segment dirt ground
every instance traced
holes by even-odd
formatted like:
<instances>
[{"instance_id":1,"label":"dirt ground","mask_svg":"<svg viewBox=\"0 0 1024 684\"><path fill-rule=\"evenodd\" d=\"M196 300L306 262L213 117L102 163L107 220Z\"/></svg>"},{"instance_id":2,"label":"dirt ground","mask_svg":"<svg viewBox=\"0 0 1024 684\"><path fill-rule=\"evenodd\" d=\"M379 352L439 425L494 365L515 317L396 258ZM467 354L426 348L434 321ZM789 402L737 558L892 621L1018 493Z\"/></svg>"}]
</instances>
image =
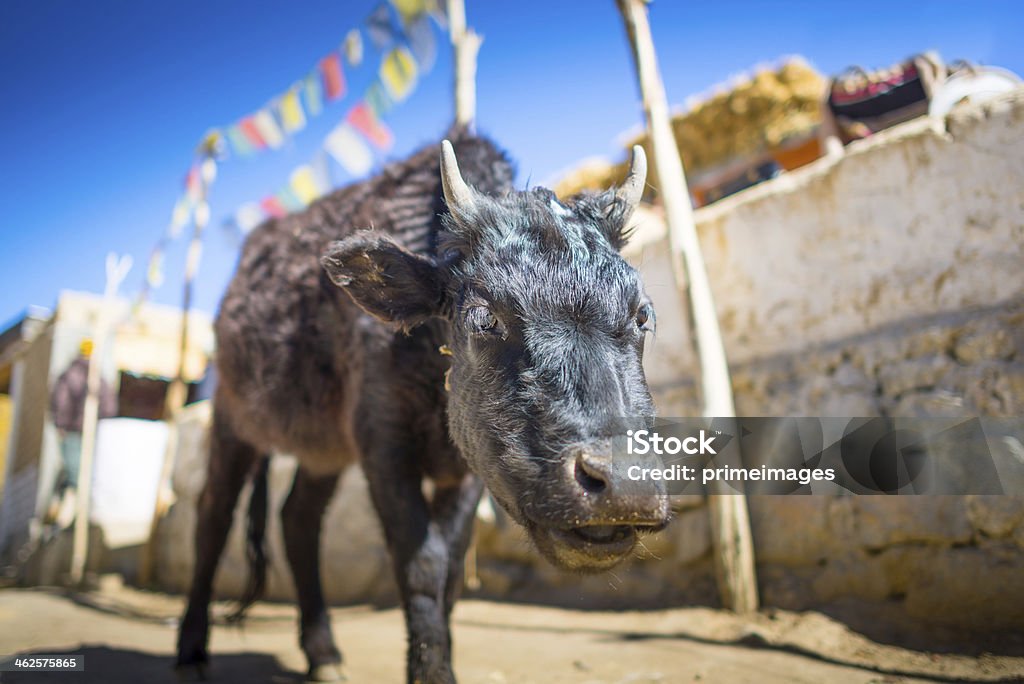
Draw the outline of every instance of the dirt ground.
<instances>
[{"instance_id":1,"label":"dirt ground","mask_svg":"<svg viewBox=\"0 0 1024 684\"><path fill-rule=\"evenodd\" d=\"M763 613L747 618L705 608L688 608L651 612L588 612L471 600L458 603L453 624L456 670L462 684L565 683L581 684L703 682L755 683L814 682L1024 681L1024 657L985 655L979 657L914 651L873 642L818 613ZM2 673L0 682L176 682L171 666L176 624L182 608L182 598L107 585L98 591L78 594L51 590L0 589L0 654L85 654L85 673ZM244 628L218 624L212 631L213 682L302 682L305 663L297 644L294 607L267 603L255 606ZM345 672L350 682L402 682L404 667L404 629L400 610L353 607L332 610L334 632L346 658ZM217 606L214 614L223 614L229 606Z\"/></svg>"}]
</instances>

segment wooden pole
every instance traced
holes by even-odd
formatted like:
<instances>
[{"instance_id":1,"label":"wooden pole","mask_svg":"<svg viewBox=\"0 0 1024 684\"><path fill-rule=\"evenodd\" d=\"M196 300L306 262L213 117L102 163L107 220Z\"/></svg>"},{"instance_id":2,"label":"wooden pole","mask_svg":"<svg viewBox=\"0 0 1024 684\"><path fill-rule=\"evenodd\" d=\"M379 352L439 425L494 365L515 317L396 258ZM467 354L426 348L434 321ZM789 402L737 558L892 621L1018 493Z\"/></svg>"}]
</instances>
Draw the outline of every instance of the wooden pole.
<instances>
[{"instance_id":1,"label":"wooden pole","mask_svg":"<svg viewBox=\"0 0 1024 684\"><path fill-rule=\"evenodd\" d=\"M734 418L735 413L729 372L710 285L700 246L684 171L672 128L665 89L659 73L645 0L616 0L632 48L662 200L664 204L675 280L685 298L688 294L700 367L705 417ZM759 606L753 549L746 498L741 494L709 496L709 502L717 581L723 605L737 612L754 611Z\"/></svg>"},{"instance_id":2,"label":"wooden pole","mask_svg":"<svg viewBox=\"0 0 1024 684\"><path fill-rule=\"evenodd\" d=\"M193 298L194 282L201 262L204 231L208 224L210 212L207 198L209 185L213 182L216 174L216 163L213 158L208 156L202 160L199 166L199 194L193 216L194 227L186 258L184 278L177 373L168 390L165 416L170 420L184 406L187 396L186 366L188 354L189 316Z\"/></svg>"},{"instance_id":3,"label":"wooden pole","mask_svg":"<svg viewBox=\"0 0 1024 684\"><path fill-rule=\"evenodd\" d=\"M171 481L178 442L176 418L187 400L187 380L186 373L189 343L189 317L192 303L194 282L201 262L203 235L209 221L208 191L216 175L216 165L212 150L207 150L199 166L199 189L193 216L193 231L186 258L180 328L177 371L168 388L165 400L164 419L167 425L167 441L163 458L149 534L141 552L138 579L139 585L146 586L152 582L157 561L157 549L156 538L159 524L170 506L173 497Z\"/></svg>"},{"instance_id":4,"label":"wooden pole","mask_svg":"<svg viewBox=\"0 0 1024 684\"><path fill-rule=\"evenodd\" d=\"M129 255L118 257L111 252L106 259L106 281L104 293L93 332L93 349L87 373L87 392L83 413L82 436L79 477L76 495L76 506L70 574L71 584L77 586L83 582L87 560L93 467L99 414L99 396L101 388L102 369L107 339L112 328L113 310L118 289L131 267L133 261Z\"/></svg>"},{"instance_id":5,"label":"wooden pole","mask_svg":"<svg viewBox=\"0 0 1024 684\"><path fill-rule=\"evenodd\" d=\"M447 0L447 11L450 40L453 50L455 122L459 125L465 126L471 131L475 129L476 107L476 89L475 85L478 51L484 39L471 28L467 28L464 0ZM472 591L479 590L481 583L477 569L477 538L475 527L464 558L464 586ZM478 507L475 516L479 517L486 503L487 492Z\"/></svg>"},{"instance_id":6,"label":"wooden pole","mask_svg":"<svg viewBox=\"0 0 1024 684\"><path fill-rule=\"evenodd\" d=\"M457 124L473 128L476 114L476 93L475 82L477 57L483 38L466 25L464 0L447 0L447 10L450 40L453 47L454 68L455 118Z\"/></svg>"}]
</instances>

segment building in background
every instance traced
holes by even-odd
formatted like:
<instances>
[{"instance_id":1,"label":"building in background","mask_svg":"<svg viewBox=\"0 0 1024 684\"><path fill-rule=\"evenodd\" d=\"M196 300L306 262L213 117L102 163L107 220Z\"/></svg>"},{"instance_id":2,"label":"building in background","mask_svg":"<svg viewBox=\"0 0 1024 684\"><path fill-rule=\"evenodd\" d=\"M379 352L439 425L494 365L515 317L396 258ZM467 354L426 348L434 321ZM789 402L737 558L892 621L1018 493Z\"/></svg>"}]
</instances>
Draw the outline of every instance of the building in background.
<instances>
[{"instance_id":1,"label":"building in background","mask_svg":"<svg viewBox=\"0 0 1024 684\"><path fill-rule=\"evenodd\" d=\"M49 412L49 392L57 378L76 356L83 339L93 338L102 300L97 294L62 291L52 314L44 309L32 308L0 333L0 546L0 560L12 562L37 530L60 471L59 440ZM164 401L170 381L178 373L181 314L176 308L146 303L133 312L130 302L119 299L114 320L118 322L101 360L102 376L118 394L118 416L102 421L98 432L94 480L94 519L105 518L117 527L103 530L110 541L140 543L134 538L147 529L165 444ZM194 311L189 317L189 340L184 372L191 398L198 393L198 383L206 376L213 347L213 334L209 315ZM106 481L130 476L134 479L129 488Z\"/></svg>"},{"instance_id":2,"label":"building in background","mask_svg":"<svg viewBox=\"0 0 1024 684\"><path fill-rule=\"evenodd\" d=\"M776 67L758 68L751 74L733 79L729 84L716 87L706 94L688 98L686 107L672 115L672 126L685 168L694 205L699 207L773 176L782 171L798 168L818 158L821 153L818 136L821 119L821 103L829 81L800 57L785 59ZM558 182L553 190L560 196L567 196L585 189L599 190L623 182L629 160L616 164L600 160L590 160ZM623 134L626 150L635 144L643 145L651 159L650 141L644 132ZM656 168L649 170L647 199L654 200L653 189L659 187Z\"/></svg>"},{"instance_id":3,"label":"building in background","mask_svg":"<svg viewBox=\"0 0 1024 684\"><path fill-rule=\"evenodd\" d=\"M1003 69L959 61L946 65L937 53L923 53L888 67L871 71L855 66L830 79L819 73L800 56L789 57L774 66L761 66L692 98L672 115L672 125L695 208L702 207L786 172L805 166L827 153L841 153L844 144L863 139L898 124L928 114L941 120L956 106L967 102L980 103L1021 87L1024 83L1017 75ZM586 190L600 190L624 182L630 160L617 162L591 157L556 182L553 190L562 198ZM632 131L622 135L625 151L640 143L652 159L650 140L644 131ZM657 203L657 168L649 170L645 200Z\"/></svg>"}]
</instances>

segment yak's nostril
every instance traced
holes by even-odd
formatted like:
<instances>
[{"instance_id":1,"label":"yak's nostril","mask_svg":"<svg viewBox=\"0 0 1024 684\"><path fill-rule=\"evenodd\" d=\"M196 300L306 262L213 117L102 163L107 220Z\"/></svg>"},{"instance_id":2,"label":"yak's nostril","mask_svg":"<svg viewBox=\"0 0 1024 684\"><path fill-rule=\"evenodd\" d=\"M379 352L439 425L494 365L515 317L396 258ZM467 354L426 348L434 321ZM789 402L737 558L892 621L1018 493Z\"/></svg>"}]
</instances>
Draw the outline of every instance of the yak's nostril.
<instances>
[{"instance_id":1,"label":"yak's nostril","mask_svg":"<svg viewBox=\"0 0 1024 684\"><path fill-rule=\"evenodd\" d=\"M600 467L600 466L590 459L594 458L585 452L578 454L576 459L575 470L575 478L585 492L592 493L601 493L607 486L607 476Z\"/></svg>"}]
</instances>

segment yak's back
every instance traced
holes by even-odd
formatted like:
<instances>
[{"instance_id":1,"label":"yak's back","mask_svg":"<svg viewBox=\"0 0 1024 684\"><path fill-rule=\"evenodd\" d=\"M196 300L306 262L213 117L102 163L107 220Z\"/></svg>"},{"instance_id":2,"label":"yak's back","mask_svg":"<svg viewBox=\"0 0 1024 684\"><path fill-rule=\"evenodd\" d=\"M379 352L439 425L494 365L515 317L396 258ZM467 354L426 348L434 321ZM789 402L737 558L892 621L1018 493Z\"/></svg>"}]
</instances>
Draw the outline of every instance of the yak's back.
<instances>
[{"instance_id":1,"label":"yak's back","mask_svg":"<svg viewBox=\"0 0 1024 684\"><path fill-rule=\"evenodd\" d=\"M229 411L242 438L272 448L294 451L320 451L338 438L327 426L337 424L345 399L345 383L359 338L353 322L358 313L354 305L324 276L319 260L328 244L367 227L392 234L409 249L426 255L434 252L445 208L439 174L439 145L433 143L402 161L387 165L379 175L332 192L303 211L266 222L254 230L245 241L238 266L223 299L215 324L220 390L217 408ZM451 136L465 180L490 196L504 194L512 188L513 168L503 153L488 140L455 130Z\"/></svg>"}]
</instances>

